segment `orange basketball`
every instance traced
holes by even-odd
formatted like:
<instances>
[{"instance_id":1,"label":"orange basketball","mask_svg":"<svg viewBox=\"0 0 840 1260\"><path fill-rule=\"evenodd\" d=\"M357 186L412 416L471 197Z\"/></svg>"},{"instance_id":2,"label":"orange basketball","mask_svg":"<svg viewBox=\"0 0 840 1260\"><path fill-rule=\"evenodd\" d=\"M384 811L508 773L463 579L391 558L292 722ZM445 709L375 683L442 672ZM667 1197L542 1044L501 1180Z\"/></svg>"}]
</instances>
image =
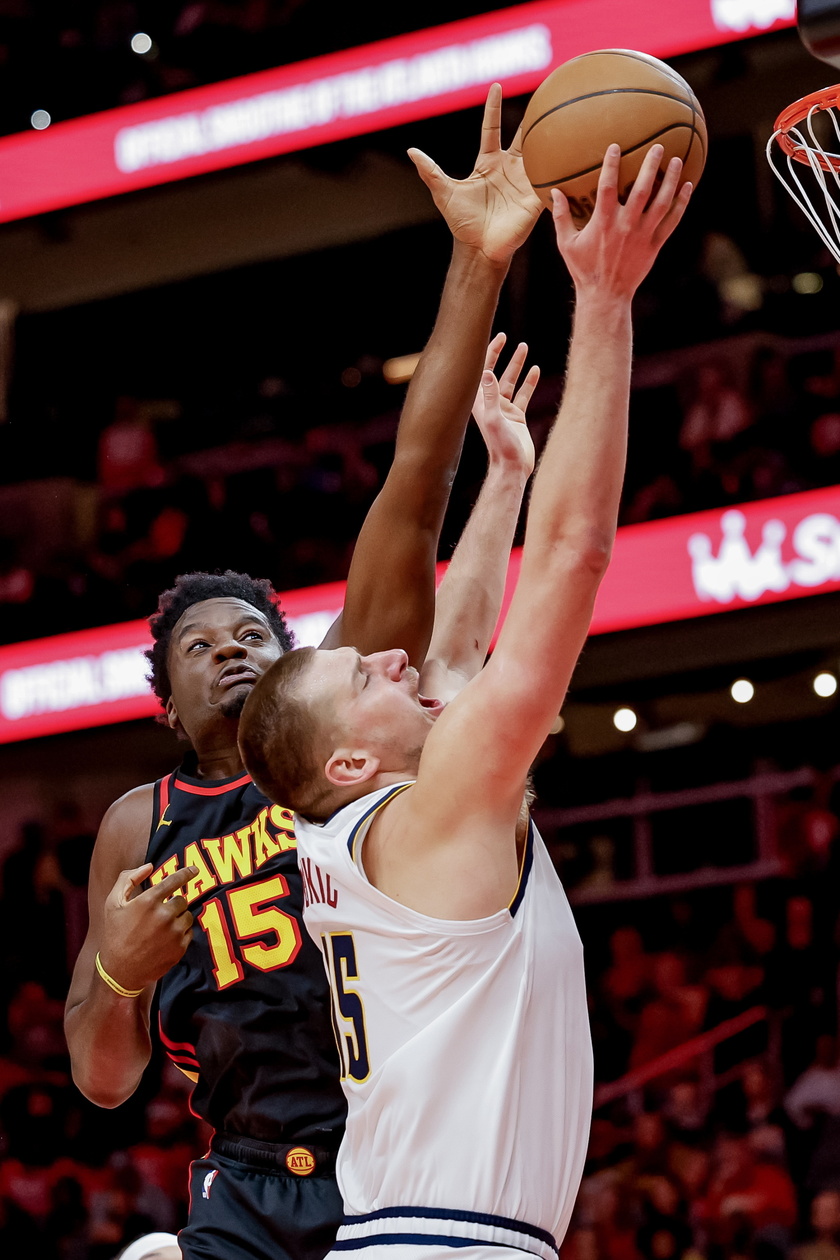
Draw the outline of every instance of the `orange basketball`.
<instances>
[{"instance_id":1,"label":"orange basketball","mask_svg":"<svg viewBox=\"0 0 840 1260\"><path fill-rule=\"evenodd\" d=\"M683 179L696 185L704 168L707 149L707 130L701 107L688 83L664 62L640 52L611 48L577 56L556 68L533 93L522 120L522 154L527 177L542 200L551 206L551 187L558 187L568 196L573 220L579 229L588 221L594 207L601 164L608 145L619 143L622 151L618 193L624 199L631 189L650 145L658 142L665 147L662 170L674 155L683 160Z\"/></svg>"}]
</instances>

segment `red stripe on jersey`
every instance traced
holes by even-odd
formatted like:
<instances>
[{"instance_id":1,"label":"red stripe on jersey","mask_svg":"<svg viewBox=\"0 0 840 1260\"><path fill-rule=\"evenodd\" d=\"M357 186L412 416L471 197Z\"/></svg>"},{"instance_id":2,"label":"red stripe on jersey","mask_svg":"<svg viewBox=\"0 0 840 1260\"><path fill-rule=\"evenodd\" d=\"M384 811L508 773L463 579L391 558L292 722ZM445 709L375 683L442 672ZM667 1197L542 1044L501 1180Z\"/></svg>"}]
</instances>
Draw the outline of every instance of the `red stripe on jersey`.
<instances>
[{"instance_id":1,"label":"red stripe on jersey","mask_svg":"<svg viewBox=\"0 0 840 1260\"><path fill-rule=\"evenodd\" d=\"M163 1029L161 1017L159 1013L158 1018L158 1026L161 1039L168 1049L174 1051L188 1051L192 1056L196 1056L196 1049L191 1043L177 1043L168 1038Z\"/></svg>"},{"instance_id":2,"label":"red stripe on jersey","mask_svg":"<svg viewBox=\"0 0 840 1260\"><path fill-rule=\"evenodd\" d=\"M168 1056L172 1064L181 1070L200 1073L200 1066L197 1061L187 1058L177 1058L169 1053Z\"/></svg>"},{"instance_id":3,"label":"red stripe on jersey","mask_svg":"<svg viewBox=\"0 0 840 1260\"><path fill-rule=\"evenodd\" d=\"M171 775L161 779L159 783L159 818L163 818L169 803Z\"/></svg>"},{"instance_id":4,"label":"red stripe on jersey","mask_svg":"<svg viewBox=\"0 0 840 1260\"><path fill-rule=\"evenodd\" d=\"M189 784L178 778L176 785L182 791L196 795L213 796L232 791L252 782L250 775L246 774L234 781L214 787L206 787Z\"/></svg>"},{"instance_id":5,"label":"red stripe on jersey","mask_svg":"<svg viewBox=\"0 0 840 1260\"><path fill-rule=\"evenodd\" d=\"M158 815L154 834L164 824L170 798L170 786L175 774L173 774L159 780L157 786L157 793Z\"/></svg>"}]
</instances>

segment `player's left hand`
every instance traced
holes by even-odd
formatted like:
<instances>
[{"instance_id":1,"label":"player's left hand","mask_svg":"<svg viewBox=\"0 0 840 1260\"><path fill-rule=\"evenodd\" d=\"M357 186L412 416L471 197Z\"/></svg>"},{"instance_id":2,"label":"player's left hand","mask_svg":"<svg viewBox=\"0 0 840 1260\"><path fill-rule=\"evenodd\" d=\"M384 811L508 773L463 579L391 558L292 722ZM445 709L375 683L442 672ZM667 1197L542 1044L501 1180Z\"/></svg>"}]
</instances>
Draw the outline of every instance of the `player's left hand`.
<instances>
[{"instance_id":1,"label":"player's left hand","mask_svg":"<svg viewBox=\"0 0 840 1260\"><path fill-rule=\"evenodd\" d=\"M507 151L501 147L501 119L502 89L498 83L491 86L485 104L480 149L473 171L466 179L457 180L445 174L435 162L418 148L409 149L408 154L430 191L437 206L457 240L480 250L493 265L506 266L515 252L526 240L543 207L527 178L522 161L519 130Z\"/></svg>"},{"instance_id":2,"label":"player's left hand","mask_svg":"<svg viewBox=\"0 0 840 1260\"><path fill-rule=\"evenodd\" d=\"M498 377L493 373L506 340L505 333L498 333L489 344L481 383L473 405L473 414L484 439L491 465L500 463L520 468L526 477L532 474L535 464L535 447L526 423L526 410L539 379L540 368L532 364L518 390L516 386L527 359L528 349L527 343L521 343L516 347L506 368Z\"/></svg>"}]
</instances>

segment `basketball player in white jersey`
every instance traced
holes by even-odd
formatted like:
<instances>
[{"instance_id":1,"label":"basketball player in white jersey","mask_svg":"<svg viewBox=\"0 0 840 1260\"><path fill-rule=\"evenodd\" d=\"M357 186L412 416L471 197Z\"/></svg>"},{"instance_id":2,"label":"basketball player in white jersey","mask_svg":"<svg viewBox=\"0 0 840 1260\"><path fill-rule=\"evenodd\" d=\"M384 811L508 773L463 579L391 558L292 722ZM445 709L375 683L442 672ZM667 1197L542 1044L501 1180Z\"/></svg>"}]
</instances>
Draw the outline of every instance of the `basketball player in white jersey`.
<instances>
[{"instance_id":1,"label":"basketball player in white jersey","mask_svg":"<svg viewBox=\"0 0 840 1260\"><path fill-rule=\"evenodd\" d=\"M567 1227L583 1169L591 1113L592 1067L581 944L564 894L542 842L522 810L529 768L557 716L589 625L593 604L612 547L624 469L631 358L631 299L684 212L691 192L675 159L655 192L661 147L653 147L625 204L618 199L619 150L614 145L605 156L594 215L578 234L563 195L553 192L556 238L576 287L576 308L563 403L534 481L518 585L494 652L485 665L511 537L510 502L498 493L496 529L480 527L464 537L448 574L429 662L421 679L399 649L361 658L353 649L293 651L272 665L252 691L240 722L240 743L245 764L264 792L293 806L307 900L306 925L322 949L330 984L349 1115L337 1171L347 1213L333 1252L358 1252L367 1260L450 1257L456 1247L465 1259L527 1253L552 1260Z\"/></svg>"}]
</instances>

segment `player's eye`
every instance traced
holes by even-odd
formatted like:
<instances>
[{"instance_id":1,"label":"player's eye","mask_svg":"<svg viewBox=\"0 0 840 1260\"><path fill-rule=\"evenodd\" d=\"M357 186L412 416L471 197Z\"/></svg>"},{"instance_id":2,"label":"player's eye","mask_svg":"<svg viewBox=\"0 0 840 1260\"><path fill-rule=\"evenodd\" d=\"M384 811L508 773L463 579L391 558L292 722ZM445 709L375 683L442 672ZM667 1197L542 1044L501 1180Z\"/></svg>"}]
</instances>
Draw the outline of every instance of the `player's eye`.
<instances>
[{"instance_id":1,"label":"player's eye","mask_svg":"<svg viewBox=\"0 0 840 1260\"><path fill-rule=\"evenodd\" d=\"M196 640L189 645L186 652L191 653L195 649L201 647L205 647L209 646L207 641L201 640Z\"/></svg>"},{"instance_id":2,"label":"player's eye","mask_svg":"<svg viewBox=\"0 0 840 1260\"><path fill-rule=\"evenodd\" d=\"M248 630L242 637L246 639L254 637L262 641L264 638L263 632L256 630Z\"/></svg>"}]
</instances>

